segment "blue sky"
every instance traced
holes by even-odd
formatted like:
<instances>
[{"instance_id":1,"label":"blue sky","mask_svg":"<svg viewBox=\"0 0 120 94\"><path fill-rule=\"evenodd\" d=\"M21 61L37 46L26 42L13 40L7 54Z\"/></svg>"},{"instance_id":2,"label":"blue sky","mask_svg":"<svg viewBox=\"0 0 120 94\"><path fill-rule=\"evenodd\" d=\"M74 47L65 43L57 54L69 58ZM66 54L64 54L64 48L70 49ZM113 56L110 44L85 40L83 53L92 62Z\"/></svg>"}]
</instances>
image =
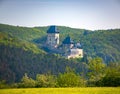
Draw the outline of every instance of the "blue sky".
<instances>
[{"instance_id":1,"label":"blue sky","mask_svg":"<svg viewBox=\"0 0 120 94\"><path fill-rule=\"evenodd\" d=\"M120 0L0 0L0 23L8 24L13 25L26 26L30 27L37 26L43 26L54 25L67 26L75 28L81 28L93 30L102 29L109 29L120 28Z\"/></svg>"}]
</instances>

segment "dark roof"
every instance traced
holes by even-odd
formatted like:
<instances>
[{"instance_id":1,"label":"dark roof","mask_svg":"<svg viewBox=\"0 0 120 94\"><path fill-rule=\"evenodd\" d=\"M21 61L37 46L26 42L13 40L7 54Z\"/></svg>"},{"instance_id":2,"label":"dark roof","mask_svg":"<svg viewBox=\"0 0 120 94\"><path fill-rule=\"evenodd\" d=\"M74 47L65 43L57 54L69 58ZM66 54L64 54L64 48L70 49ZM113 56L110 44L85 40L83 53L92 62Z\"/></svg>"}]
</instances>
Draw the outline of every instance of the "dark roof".
<instances>
[{"instance_id":1,"label":"dark roof","mask_svg":"<svg viewBox=\"0 0 120 94\"><path fill-rule=\"evenodd\" d=\"M73 44L73 42L70 37L71 36L67 36L63 41L63 44Z\"/></svg>"},{"instance_id":2,"label":"dark roof","mask_svg":"<svg viewBox=\"0 0 120 94\"><path fill-rule=\"evenodd\" d=\"M59 31L58 31L56 26L50 26L48 30L47 29L47 33L59 33Z\"/></svg>"}]
</instances>

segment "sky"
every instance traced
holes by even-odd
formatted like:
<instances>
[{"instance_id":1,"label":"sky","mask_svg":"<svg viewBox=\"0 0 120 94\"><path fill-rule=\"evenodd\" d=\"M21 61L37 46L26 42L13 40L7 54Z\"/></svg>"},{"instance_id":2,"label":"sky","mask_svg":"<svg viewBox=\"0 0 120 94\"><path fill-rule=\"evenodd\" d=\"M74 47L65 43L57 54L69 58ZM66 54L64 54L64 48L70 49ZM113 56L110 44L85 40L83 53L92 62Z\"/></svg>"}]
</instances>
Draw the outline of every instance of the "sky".
<instances>
[{"instance_id":1,"label":"sky","mask_svg":"<svg viewBox=\"0 0 120 94\"><path fill-rule=\"evenodd\" d=\"M88 29L90 30L107 29L111 29L120 28L120 0L0 0L0 23L4 24L8 24L18 26L34 27L35 26L44 26L55 25L66 26L74 28Z\"/></svg>"}]
</instances>

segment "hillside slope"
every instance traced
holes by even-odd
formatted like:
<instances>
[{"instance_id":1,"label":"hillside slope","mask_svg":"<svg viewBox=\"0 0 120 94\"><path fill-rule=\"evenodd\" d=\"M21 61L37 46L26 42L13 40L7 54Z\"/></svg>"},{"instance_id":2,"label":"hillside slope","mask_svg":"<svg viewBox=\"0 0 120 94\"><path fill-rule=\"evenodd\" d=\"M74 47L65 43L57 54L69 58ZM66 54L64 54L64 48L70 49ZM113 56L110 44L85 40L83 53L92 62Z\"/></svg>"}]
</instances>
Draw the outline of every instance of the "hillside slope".
<instances>
[{"instance_id":1,"label":"hillside slope","mask_svg":"<svg viewBox=\"0 0 120 94\"><path fill-rule=\"evenodd\" d=\"M46 33L42 30L41 30L34 28L23 27L15 26L8 25L0 24L0 32L6 33L17 38L22 40L31 41L37 38L43 37Z\"/></svg>"},{"instance_id":2,"label":"hillside slope","mask_svg":"<svg viewBox=\"0 0 120 94\"><path fill-rule=\"evenodd\" d=\"M107 63L111 62L115 62L120 61L120 36L119 38L120 34L120 29L115 29L113 30L103 30L92 32L86 35L83 35L81 38L81 42L83 46L83 48L85 52L87 55L87 56L91 57L95 57L97 56L103 58L103 60Z\"/></svg>"},{"instance_id":3,"label":"hillside slope","mask_svg":"<svg viewBox=\"0 0 120 94\"><path fill-rule=\"evenodd\" d=\"M91 31L89 30L81 29L69 28L71 27L58 26L58 28L60 32L60 43L62 43L63 39L68 35L70 35L72 39L76 42L81 42L82 46L83 47L85 56L87 56L87 58L91 58L98 56L102 58L106 63L111 62L113 62L120 61L120 42L120 29L102 30ZM34 44L39 47L46 42L46 32L49 27L37 27L29 28L25 27L13 26L8 25L0 24L0 32L2 32L10 35L15 37L20 40L29 42L30 43Z\"/></svg>"},{"instance_id":4,"label":"hillside slope","mask_svg":"<svg viewBox=\"0 0 120 94\"><path fill-rule=\"evenodd\" d=\"M45 74L49 72L56 75L60 73L65 71L66 66L71 66L69 67L74 68L80 72L82 64L74 63L74 61L68 60L64 58L60 58L62 57L56 55L48 54L42 50L38 48L38 46L31 41L33 40L24 39L24 37L19 36L14 34L10 34L12 33L8 31L5 32L1 31L0 34L0 80L4 80L8 83L17 82L21 80L22 77L26 72L30 77L35 78L36 74ZM10 28L16 28L14 27L10 26L12 27ZM22 32L18 32L19 34ZM28 36L30 35L25 35ZM27 32L29 32L28 30ZM77 69L78 68L80 69Z\"/></svg>"},{"instance_id":5,"label":"hillside slope","mask_svg":"<svg viewBox=\"0 0 120 94\"><path fill-rule=\"evenodd\" d=\"M98 57L96 56L103 58L103 61L104 59L105 63L114 62L120 61L120 36L119 38L120 34L120 29L116 29L104 30L98 30L94 31L82 29L78 29L67 27L62 26L58 26L58 28L60 32L60 42L61 44L63 40L67 35L71 35L70 36L74 41L75 42L80 42L84 51L85 56L89 59L89 58ZM37 27L37 29L42 30L46 32L46 31L48 28L49 27L44 28L46 27ZM46 39L45 37L41 38L42 41L39 41L38 44L40 43L44 43Z\"/></svg>"},{"instance_id":6,"label":"hillside slope","mask_svg":"<svg viewBox=\"0 0 120 94\"><path fill-rule=\"evenodd\" d=\"M81 42L81 44L84 50L84 57L82 60L78 59L79 60L74 60L72 59L68 60L57 55L50 54L40 49L40 46L44 44L46 40L46 31L49 27L35 27L31 28L14 26L0 24L0 80L5 80L8 82L15 82L20 81L21 77L25 74L23 73L28 73L29 77L35 78L36 74L46 73L51 72L51 73L56 75L60 73L65 71L66 66L70 66L70 67L75 69L76 72L80 73L83 68L82 67L82 62L85 62L89 60L89 58L97 57L98 56L103 58L105 62L105 63L114 62L119 62L120 60L120 29L107 30L89 31L91 30L77 29L67 27L59 26L58 27L59 31L60 29L60 41L62 42L63 39L69 34L75 42Z\"/></svg>"}]
</instances>

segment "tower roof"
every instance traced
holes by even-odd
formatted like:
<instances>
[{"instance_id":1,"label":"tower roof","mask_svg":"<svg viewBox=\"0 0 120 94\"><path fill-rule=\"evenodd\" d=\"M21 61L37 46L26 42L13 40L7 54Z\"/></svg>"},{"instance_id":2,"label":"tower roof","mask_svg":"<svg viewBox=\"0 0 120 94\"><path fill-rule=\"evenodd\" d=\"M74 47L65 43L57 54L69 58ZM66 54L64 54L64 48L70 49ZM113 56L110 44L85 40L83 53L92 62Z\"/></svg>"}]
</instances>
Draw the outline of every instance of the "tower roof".
<instances>
[{"instance_id":1,"label":"tower roof","mask_svg":"<svg viewBox=\"0 0 120 94\"><path fill-rule=\"evenodd\" d=\"M48 30L47 29L47 33L59 33L59 32L56 26L50 26Z\"/></svg>"},{"instance_id":2,"label":"tower roof","mask_svg":"<svg viewBox=\"0 0 120 94\"><path fill-rule=\"evenodd\" d=\"M63 40L63 44L73 44L73 42L70 37L69 35Z\"/></svg>"}]
</instances>

